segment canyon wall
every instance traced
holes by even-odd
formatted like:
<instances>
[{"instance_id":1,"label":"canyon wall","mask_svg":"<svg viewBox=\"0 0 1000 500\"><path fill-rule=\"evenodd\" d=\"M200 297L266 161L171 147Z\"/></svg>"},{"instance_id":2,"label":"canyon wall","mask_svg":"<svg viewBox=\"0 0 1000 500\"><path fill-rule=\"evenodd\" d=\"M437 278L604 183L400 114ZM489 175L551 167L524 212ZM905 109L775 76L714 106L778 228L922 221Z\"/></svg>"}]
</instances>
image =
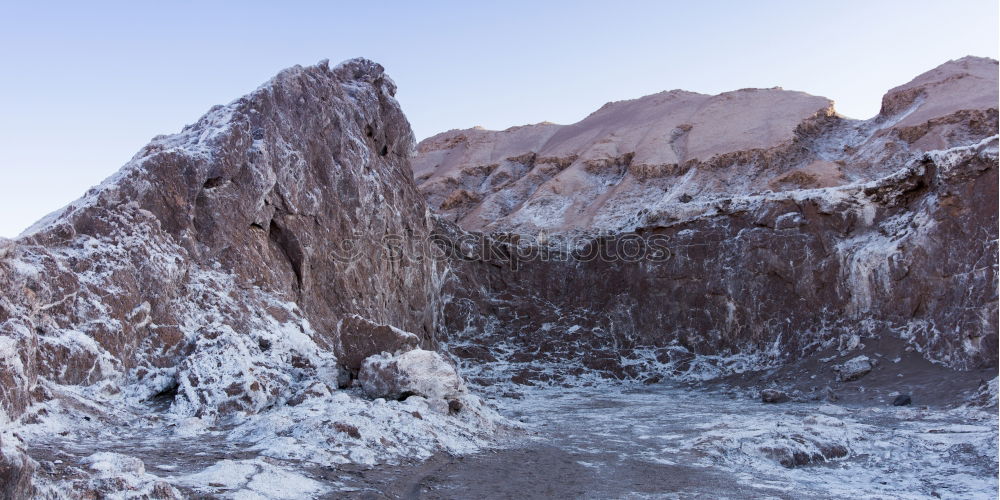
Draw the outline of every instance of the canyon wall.
<instances>
[{"instance_id":1,"label":"canyon wall","mask_svg":"<svg viewBox=\"0 0 1000 500\"><path fill-rule=\"evenodd\" d=\"M868 344L869 352L891 359L912 351L935 363L962 370L997 366L997 62L967 57L949 62L886 94L880 114L866 122L839 117L828 100L776 89L738 91L713 97L675 91L607 105L577 124L562 126L547 123L495 132L478 129L447 132L420 142L413 170L432 207L440 214L439 235L455 257L458 277L450 282L447 314L455 352L476 362L501 361L515 380L557 379L595 369L613 377L710 376L718 367L691 366L694 355L740 357L736 369L764 368L838 351L846 345ZM460 250L462 240L476 249ZM670 256L652 256L658 248Z\"/></svg>"},{"instance_id":2,"label":"canyon wall","mask_svg":"<svg viewBox=\"0 0 1000 500\"><path fill-rule=\"evenodd\" d=\"M652 380L670 376L705 379L819 359L835 363L865 351L889 366L908 355L955 370L997 369L997 62L967 57L947 63L886 94L880 115L864 122L840 117L828 99L777 89L746 89L713 96L675 91L607 105L576 125L540 124L497 132L478 129L446 132L416 145L383 67L363 59L287 69L254 92L207 114L175 135L157 137L111 178L0 247L0 472L8 496L24 496L45 480L58 492L112 493L117 483L59 486L91 477L76 464L43 472L25 450L55 437L54 428L99 442L131 441L126 426L169 443L224 421L226 437L282 460L308 449L315 465L367 462L482 447L506 423L467 390L452 366L432 350L444 349L461 360L476 384L499 379L527 384L590 376Z\"/></svg>"}]
</instances>

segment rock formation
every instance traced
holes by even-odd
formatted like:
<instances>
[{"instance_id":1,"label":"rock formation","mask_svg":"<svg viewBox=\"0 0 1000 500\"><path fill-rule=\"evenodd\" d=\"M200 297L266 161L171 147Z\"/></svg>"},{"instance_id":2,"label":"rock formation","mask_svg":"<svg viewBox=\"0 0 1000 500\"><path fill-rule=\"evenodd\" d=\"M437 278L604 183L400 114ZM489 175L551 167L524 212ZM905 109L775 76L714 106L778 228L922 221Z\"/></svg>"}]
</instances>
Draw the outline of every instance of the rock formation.
<instances>
[{"instance_id":1,"label":"rock formation","mask_svg":"<svg viewBox=\"0 0 1000 500\"><path fill-rule=\"evenodd\" d=\"M779 89L746 89L713 96L673 91L607 105L575 125L539 124L497 132L478 129L442 133L417 145L382 67L368 60L290 68L242 99L215 108L176 135L157 137L115 175L13 240L0 240L0 488L5 497L130 495L163 498L216 492L219 477L291 477L305 495L322 494L325 486L292 470L353 462L372 464L477 450L515 426L475 396L475 388L499 382L568 384L591 377L644 380L721 378L733 374L805 374L814 393L903 371L918 361L947 371L956 394L981 375L997 376L997 62L969 57L947 63L886 94L880 115L865 121L842 118L827 99ZM774 447L775 460L801 465L845 456L846 449L789 443ZM174 461L186 467L164 481L143 460ZM975 397L995 405L995 377Z\"/></svg>"},{"instance_id":2,"label":"rock formation","mask_svg":"<svg viewBox=\"0 0 1000 500\"><path fill-rule=\"evenodd\" d=\"M79 422L157 419L155 407L165 404L171 418L195 418L207 425L323 397L348 384L366 356L421 346L433 350L442 331L440 287L444 271L434 259L424 258L432 228L431 217L412 179L408 161L415 144L412 132L394 97L395 85L374 62L357 59L332 68L325 64L287 69L255 91L227 105L216 107L176 135L157 137L116 174L68 206L47 217L0 250L0 424L21 419L40 423L46 413L72 414ZM18 453L18 436L3 435L3 482L23 496L33 462ZM405 252L406 260L382 252ZM74 472L62 472L53 477L72 477Z\"/></svg>"},{"instance_id":3,"label":"rock formation","mask_svg":"<svg viewBox=\"0 0 1000 500\"><path fill-rule=\"evenodd\" d=\"M959 370L997 367L997 62L977 57L949 62L885 94L881 114L864 122L837 116L830 101L797 92L749 89L712 96L674 91L607 105L577 124L562 126L547 123L495 132L477 129L445 132L419 143L413 173L433 208L442 215L437 232L455 257L456 279L450 280L446 313L453 352L477 363L495 363L514 381L558 380L594 369L608 377L655 379L666 374L699 378L785 365L810 357L838 363L852 350L879 356L913 356ZM906 370L889 362L879 369Z\"/></svg>"},{"instance_id":4,"label":"rock formation","mask_svg":"<svg viewBox=\"0 0 1000 500\"><path fill-rule=\"evenodd\" d=\"M322 371L327 361L319 352L336 350L341 319L351 313L418 334L431 347L439 324L437 271L429 258L420 266L398 267L388 259L336 259L340 241L379 242L388 233L415 240L426 239L431 229L421 199L409 180L408 159L414 141L407 122L392 97L396 88L376 64L358 60L330 70L325 65L287 70L253 93L226 106L219 106L177 135L156 138L115 176L33 227L7 248L3 264L2 332L20 368L4 372L4 387L18 392L4 395L3 410L16 418L30 402L38 378L64 384L96 384L115 378L116 387L134 382L150 396L178 383L192 410L218 410L224 403L253 412L270 403L306 372ZM233 398L214 393L211 359L235 350L267 351L275 364L291 361L297 368L287 371L264 365L251 376L243 366L244 384ZM308 335L310 342L292 342L293 335ZM358 250L367 253L382 251L375 246Z\"/></svg>"},{"instance_id":5,"label":"rock formation","mask_svg":"<svg viewBox=\"0 0 1000 500\"><path fill-rule=\"evenodd\" d=\"M373 397L381 397L391 399L405 398L414 395L434 400L454 401L467 392L464 383L458 375L454 367L446 361L436 352L416 349L395 355L383 354L370 356L366 361L359 376L359 380L366 393Z\"/></svg>"},{"instance_id":6,"label":"rock formation","mask_svg":"<svg viewBox=\"0 0 1000 500\"><path fill-rule=\"evenodd\" d=\"M878 179L923 152L970 144L996 133L996 61L970 57L945 64L885 94L880 115L864 121L840 118L829 99L781 89L744 89L712 96L677 90L608 104L574 125L537 124L498 131L477 129L447 131L420 142L413 164L414 175L432 208L467 230L529 233L601 230L631 230L651 223L650 218L662 211L677 219L689 219L706 210L703 205L729 198L853 184Z\"/></svg>"}]
</instances>

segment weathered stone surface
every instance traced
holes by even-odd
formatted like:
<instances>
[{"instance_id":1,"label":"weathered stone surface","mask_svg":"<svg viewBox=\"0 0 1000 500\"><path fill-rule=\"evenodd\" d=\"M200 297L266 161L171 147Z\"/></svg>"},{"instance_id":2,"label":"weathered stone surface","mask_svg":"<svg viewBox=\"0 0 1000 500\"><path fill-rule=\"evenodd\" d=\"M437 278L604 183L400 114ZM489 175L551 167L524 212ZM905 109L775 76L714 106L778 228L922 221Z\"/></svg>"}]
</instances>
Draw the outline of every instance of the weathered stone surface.
<instances>
[{"instance_id":1,"label":"weathered stone surface","mask_svg":"<svg viewBox=\"0 0 1000 500\"><path fill-rule=\"evenodd\" d=\"M875 365L874 361L866 356L862 355L850 359L842 364L835 367L834 370L838 373L838 377L841 381L846 382L857 380L871 372Z\"/></svg>"},{"instance_id":2,"label":"weathered stone surface","mask_svg":"<svg viewBox=\"0 0 1000 500\"><path fill-rule=\"evenodd\" d=\"M902 339L928 359L962 370L997 366L997 267L981 263L997 261L997 62L966 57L915 79L921 97L908 106L888 106L872 120L858 121L835 116L776 122L793 129L791 143L776 150L730 151L684 170L666 170L658 184L625 177L587 189L526 186L525 182L492 184L493 177L522 164L520 180L545 177L556 137L578 129L545 124L500 132L456 130L420 143L415 166L418 181L433 207L438 185L480 186L489 192L485 202L462 213L444 209L437 225L438 243L453 255L454 278L447 285L446 317L456 355L483 360L470 346L506 345L490 354L501 363L566 362L566 375L575 365L627 377L612 359L647 376L651 371L698 378L733 372L716 358L692 364L695 355L752 356L741 368L777 366L856 338L855 348L884 339ZM938 133L944 142L916 143L898 123L920 111L927 134ZM601 147L641 155L611 126ZM491 199L510 200L510 210L476 221ZM662 248L667 258L631 258L630 243L650 251ZM532 208L529 197L542 197L553 211ZM598 210L579 214L567 208L579 203ZM501 159L500 166L482 170L476 165ZM570 163L592 159L583 148ZM514 366L510 373L531 373ZM962 81L961 92L949 82Z\"/></svg>"},{"instance_id":3,"label":"weathered stone surface","mask_svg":"<svg viewBox=\"0 0 1000 500\"><path fill-rule=\"evenodd\" d=\"M158 500L178 500L185 497L167 482L147 473L144 462L136 457L110 452L99 452L84 458L81 462L93 475L90 479L77 482L74 492L84 497L105 498L111 497L134 498L146 498Z\"/></svg>"},{"instance_id":4,"label":"weathered stone surface","mask_svg":"<svg viewBox=\"0 0 1000 500\"><path fill-rule=\"evenodd\" d=\"M342 320L339 331L341 347L338 353L338 359L341 364L353 373L357 373L365 359L371 356L385 352L393 354L418 348L420 341L419 336L388 325L379 325L356 315L349 315Z\"/></svg>"},{"instance_id":5,"label":"weathered stone surface","mask_svg":"<svg viewBox=\"0 0 1000 500\"><path fill-rule=\"evenodd\" d=\"M886 94L880 115L869 121L852 120L837 116L829 99L781 89L744 89L712 96L677 90L608 104L576 124L562 125L544 123L495 131L476 129L447 131L420 142L413 164L414 175L433 209L468 230L489 232L550 233L630 230L647 224L662 211L675 220L690 219L710 205L727 198L803 189L833 187L877 178L890 173L915 153L967 144L997 133L997 61L969 57L947 63Z\"/></svg>"},{"instance_id":6,"label":"weathered stone surface","mask_svg":"<svg viewBox=\"0 0 1000 500\"><path fill-rule=\"evenodd\" d=\"M795 436L788 440L792 445L781 443L775 446L764 446L759 449L764 455L787 468L793 468L820 464L828 461L847 457L851 451L845 446L838 443L827 443L817 440L810 440L800 444L796 442L794 438L803 439L799 436Z\"/></svg>"},{"instance_id":7,"label":"weathered stone surface","mask_svg":"<svg viewBox=\"0 0 1000 500\"><path fill-rule=\"evenodd\" d=\"M974 406L987 407L992 406L996 407L998 404L998 386L1000 386L997 376L988 381L982 379L977 389L967 402L970 405Z\"/></svg>"},{"instance_id":8,"label":"weathered stone surface","mask_svg":"<svg viewBox=\"0 0 1000 500\"><path fill-rule=\"evenodd\" d=\"M618 206L627 194L607 196L604 192L611 186L629 191L628 196L635 196L644 182L681 174L700 163L725 164L740 160L731 152L784 151L792 144L799 123L824 120L833 110L829 99L777 89L745 89L713 96L675 90L633 100L609 103L577 124L562 126L545 123L496 132L477 129L445 132L421 142L413 171L432 206L469 229L520 231L543 229L553 231L602 227L601 217L623 210ZM707 184L698 190L713 189Z\"/></svg>"},{"instance_id":9,"label":"weathered stone surface","mask_svg":"<svg viewBox=\"0 0 1000 500\"><path fill-rule=\"evenodd\" d=\"M353 314L415 333L426 346L433 346L441 325L437 272L431 259L419 259L431 230L424 203L412 181L408 160L414 141L408 124L393 96L396 88L377 63L358 59L331 68L326 64L288 69L249 95L214 109L177 135L157 137L120 171L84 197L36 224L17 240L4 243L0 271L0 355L6 361L0 369L0 404L12 419L24 411L38 378L61 384L92 384L120 376L154 394L179 383L178 404L191 413L243 410L254 412L290 395L297 380L316 377L336 379L332 354L345 338L337 334L341 320ZM382 239L393 236L413 260L402 265L383 254ZM251 364L216 361L245 356L257 352ZM290 337L292 329L308 338L308 347ZM372 329L348 332L348 336L378 334Z\"/></svg>"},{"instance_id":10,"label":"weathered stone surface","mask_svg":"<svg viewBox=\"0 0 1000 500\"><path fill-rule=\"evenodd\" d=\"M415 395L430 399L451 400L457 399L467 392L465 384L452 364L448 362L437 352L416 349L396 355L375 355L365 360L359 375L359 380L365 393L373 398L400 399Z\"/></svg>"},{"instance_id":11,"label":"weathered stone surface","mask_svg":"<svg viewBox=\"0 0 1000 500\"><path fill-rule=\"evenodd\" d=\"M35 489L32 483L32 477L37 464L23 452L19 445L20 443L12 436L0 433L0 496L5 500L16 500L34 497Z\"/></svg>"},{"instance_id":12,"label":"weathered stone surface","mask_svg":"<svg viewBox=\"0 0 1000 500\"><path fill-rule=\"evenodd\" d=\"M767 403L781 403L788 402L790 399L788 395L782 391L774 389L765 389L760 392L760 398L762 402Z\"/></svg>"}]
</instances>

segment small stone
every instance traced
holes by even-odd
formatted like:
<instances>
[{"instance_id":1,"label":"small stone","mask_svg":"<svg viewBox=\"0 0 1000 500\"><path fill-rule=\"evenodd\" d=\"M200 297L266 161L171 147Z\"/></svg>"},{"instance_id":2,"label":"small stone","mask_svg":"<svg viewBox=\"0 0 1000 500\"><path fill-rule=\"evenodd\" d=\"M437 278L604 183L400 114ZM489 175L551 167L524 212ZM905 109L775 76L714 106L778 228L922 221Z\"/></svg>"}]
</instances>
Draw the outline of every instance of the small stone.
<instances>
[{"instance_id":1,"label":"small stone","mask_svg":"<svg viewBox=\"0 0 1000 500\"><path fill-rule=\"evenodd\" d=\"M874 367L874 361L864 355L860 355L849 360L833 368L838 374L839 381L848 382L856 380L868 374Z\"/></svg>"},{"instance_id":2,"label":"small stone","mask_svg":"<svg viewBox=\"0 0 1000 500\"><path fill-rule=\"evenodd\" d=\"M912 399L910 395L906 394L899 394L893 401L893 406L907 406L912 403Z\"/></svg>"},{"instance_id":3,"label":"small stone","mask_svg":"<svg viewBox=\"0 0 1000 500\"><path fill-rule=\"evenodd\" d=\"M339 432L344 433L351 437L356 439L360 439L361 435L359 429L354 425L341 422L337 422L333 424L334 429Z\"/></svg>"},{"instance_id":4,"label":"small stone","mask_svg":"<svg viewBox=\"0 0 1000 500\"><path fill-rule=\"evenodd\" d=\"M783 403L789 401L789 396L785 393L779 390L773 389L766 389L760 392L761 401L765 403Z\"/></svg>"},{"instance_id":5,"label":"small stone","mask_svg":"<svg viewBox=\"0 0 1000 500\"><path fill-rule=\"evenodd\" d=\"M259 339L258 341L258 345L261 351L265 352L271 349L272 344L270 340L266 339Z\"/></svg>"}]
</instances>

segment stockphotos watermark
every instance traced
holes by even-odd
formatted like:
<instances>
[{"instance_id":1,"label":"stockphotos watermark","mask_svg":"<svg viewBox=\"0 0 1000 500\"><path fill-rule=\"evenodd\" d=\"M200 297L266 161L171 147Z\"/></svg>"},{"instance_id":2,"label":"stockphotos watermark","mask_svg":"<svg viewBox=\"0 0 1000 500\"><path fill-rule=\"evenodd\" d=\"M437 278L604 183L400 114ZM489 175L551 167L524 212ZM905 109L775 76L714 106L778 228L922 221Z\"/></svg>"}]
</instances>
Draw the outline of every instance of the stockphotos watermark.
<instances>
[{"instance_id":1,"label":"stockphotos watermark","mask_svg":"<svg viewBox=\"0 0 1000 500\"><path fill-rule=\"evenodd\" d=\"M448 234L432 233L429 238L415 238L409 235L388 233L378 236L357 232L350 237L339 240L330 253L330 258L338 262L352 263L364 260L381 260L405 265L419 263L427 259L442 261L457 260L480 261L509 266L515 269L528 262L597 262L618 263L665 262L671 258L669 237L664 234L611 233L583 236L551 238L543 232L536 235L507 233L489 235L473 233Z\"/></svg>"}]
</instances>

